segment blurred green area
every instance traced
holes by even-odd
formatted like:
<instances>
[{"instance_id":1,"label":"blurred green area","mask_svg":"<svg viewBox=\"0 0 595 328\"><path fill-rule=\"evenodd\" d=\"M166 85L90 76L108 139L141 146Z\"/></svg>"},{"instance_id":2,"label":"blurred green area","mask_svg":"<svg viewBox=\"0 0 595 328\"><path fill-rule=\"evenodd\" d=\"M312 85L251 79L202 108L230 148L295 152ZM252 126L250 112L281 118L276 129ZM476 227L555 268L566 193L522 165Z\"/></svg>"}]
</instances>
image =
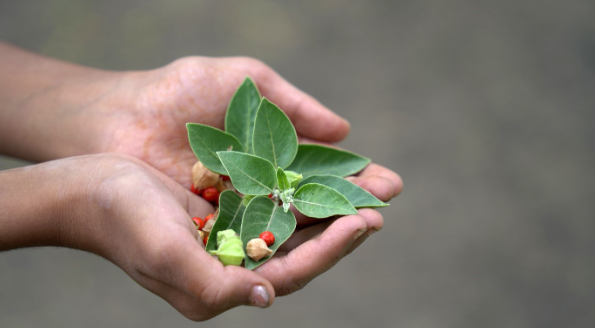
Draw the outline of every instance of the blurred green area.
<instances>
[{"instance_id":1,"label":"blurred green area","mask_svg":"<svg viewBox=\"0 0 595 328\"><path fill-rule=\"evenodd\" d=\"M206 327L304 327L586 327L595 325L595 262L593 258L595 222L595 129L595 2L586 0L554 1L519 0L483 1L352 1L325 0L302 2L256 1L158 1L23 0L0 2L0 39L49 56L104 69L133 70L156 68L183 56L253 56L266 62L286 78L352 122L352 134L342 145L400 173L405 181L404 193L382 211L386 227L346 259L296 294L280 299L267 311L241 307L200 325ZM0 327L194 326L162 301L140 287L110 263L93 255L69 250L44 248L20 250L0 254ZM29 164L2 157L0 169Z\"/></svg>"}]
</instances>

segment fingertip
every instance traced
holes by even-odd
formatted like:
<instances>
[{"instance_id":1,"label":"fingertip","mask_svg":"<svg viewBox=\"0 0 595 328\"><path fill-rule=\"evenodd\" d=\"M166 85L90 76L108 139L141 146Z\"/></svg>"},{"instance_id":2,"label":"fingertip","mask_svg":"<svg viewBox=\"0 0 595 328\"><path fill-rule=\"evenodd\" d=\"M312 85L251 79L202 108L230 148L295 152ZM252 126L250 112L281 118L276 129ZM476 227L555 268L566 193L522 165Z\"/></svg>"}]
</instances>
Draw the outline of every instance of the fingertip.
<instances>
[{"instance_id":1,"label":"fingertip","mask_svg":"<svg viewBox=\"0 0 595 328\"><path fill-rule=\"evenodd\" d=\"M382 176L363 176L359 177L353 177L349 179L350 181L373 194L374 196L383 201L387 201L395 197L397 193L396 188L394 182L387 178Z\"/></svg>"},{"instance_id":2,"label":"fingertip","mask_svg":"<svg viewBox=\"0 0 595 328\"><path fill-rule=\"evenodd\" d=\"M370 229L377 231L381 230L383 228L384 220L382 214L377 211L373 209L369 208L358 209L358 215L359 215L365 220L367 227L368 231L370 231Z\"/></svg>"},{"instance_id":3,"label":"fingertip","mask_svg":"<svg viewBox=\"0 0 595 328\"><path fill-rule=\"evenodd\" d=\"M403 186L403 182L401 176L389 169L380 165L375 163L371 163L361 172L358 175L359 178L366 178L375 176L384 178L389 181L392 185L392 190L390 198L398 196L402 192Z\"/></svg>"}]
</instances>

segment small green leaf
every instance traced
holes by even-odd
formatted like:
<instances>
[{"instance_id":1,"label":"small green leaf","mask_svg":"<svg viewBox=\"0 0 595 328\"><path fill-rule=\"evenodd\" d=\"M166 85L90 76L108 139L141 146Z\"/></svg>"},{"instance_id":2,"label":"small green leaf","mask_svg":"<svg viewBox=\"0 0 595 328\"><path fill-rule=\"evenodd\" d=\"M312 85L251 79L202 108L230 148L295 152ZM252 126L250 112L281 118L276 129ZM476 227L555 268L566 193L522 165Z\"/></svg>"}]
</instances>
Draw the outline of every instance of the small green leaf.
<instances>
[{"instance_id":1,"label":"small green leaf","mask_svg":"<svg viewBox=\"0 0 595 328\"><path fill-rule=\"evenodd\" d=\"M235 92L229 104L225 119L225 131L237 137L246 152L252 153L252 143L255 119L257 111L261 101L261 96L254 82L250 77L246 77L242 84Z\"/></svg>"},{"instance_id":2,"label":"small green leaf","mask_svg":"<svg viewBox=\"0 0 595 328\"><path fill-rule=\"evenodd\" d=\"M187 123L188 136L190 145L197 158L203 163L203 165L212 171L217 173L227 175L227 173L216 153L220 151L226 150L231 147L233 150L241 152L244 150L237 138L230 134L215 128L206 125L191 123Z\"/></svg>"},{"instance_id":3,"label":"small green leaf","mask_svg":"<svg viewBox=\"0 0 595 328\"><path fill-rule=\"evenodd\" d=\"M287 167L293 160L296 155L298 144L296 131L286 114L275 105L265 98L263 98L258 109L254 125L253 142L252 140L254 154L270 161L276 167Z\"/></svg>"},{"instance_id":4,"label":"small green leaf","mask_svg":"<svg viewBox=\"0 0 595 328\"><path fill-rule=\"evenodd\" d=\"M333 175L313 175L300 181L298 188L309 183L316 183L321 184L336 190L348 199L351 204L356 208L375 208L388 206L390 205L381 201L364 189L341 177Z\"/></svg>"},{"instance_id":5,"label":"small green leaf","mask_svg":"<svg viewBox=\"0 0 595 328\"><path fill-rule=\"evenodd\" d=\"M247 256L245 258L245 268L252 270L267 261L276 251L292 234L296 227L296 221L292 211L284 212L282 208L275 205L267 196L260 196L252 199L246 208L244 214L240 237L244 246L253 238L258 238L261 233L265 231L271 231L275 237L275 243L268 247L273 251L273 254L258 261L254 261Z\"/></svg>"},{"instance_id":6,"label":"small green leaf","mask_svg":"<svg viewBox=\"0 0 595 328\"><path fill-rule=\"evenodd\" d=\"M307 216L315 218L324 218L335 215L342 215L357 214L357 211L347 198L337 191L329 187L316 183L309 183L302 186L297 190L293 197L293 204L301 213Z\"/></svg>"},{"instance_id":7,"label":"small green leaf","mask_svg":"<svg viewBox=\"0 0 595 328\"><path fill-rule=\"evenodd\" d=\"M361 156L351 152L313 144L300 144L295 159L287 169L301 173L305 177L316 174L329 174L341 176L343 177L357 173L370 163L370 159Z\"/></svg>"},{"instance_id":8,"label":"small green leaf","mask_svg":"<svg viewBox=\"0 0 595 328\"><path fill-rule=\"evenodd\" d=\"M241 193L251 195L269 195L273 190L277 183L276 171L272 164L267 160L254 155L232 151L221 151L217 153L226 170L235 188Z\"/></svg>"},{"instance_id":9,"label":"small green leaf","mask_svg":"<svg viewBox=\"0 0 595 328\"><path fill-rule=\"evenodd\" d=\"M291 188L290 182L289 181L284 171L281 167L278 167L277 172L277 174L278 186L281 191Z\"/></svg>"},{"instance_id":10,"label":"small green leaf","mask_svg":"<svg viewBox=\"0 0 595 328\"><path fill-rule=\"evenodd\" d=\"M242 203L242 198L234 192L230 190L225 190L220 194L219 201L219 213L214 225L210 233L211 236L215 237L219 231L229 230L230 229L234 231L239 235L241 231L241 227L242 219L245 207ZM217 249L216 243L217 244L216 238L209 238L206 245L206 250L209 251Z\"/></svg>"},{"instance_id":11,"label":"small green leaf","mask_svg":"<svg viewBox=\"0 0 595 328\"><path fill-rule=\"evenodd\" d=\"M299 182L303 179L303 175L292 171L286 170L284 171L286 175L292 189L293 188L297 188Z\"/></svg>"}]
</instances>

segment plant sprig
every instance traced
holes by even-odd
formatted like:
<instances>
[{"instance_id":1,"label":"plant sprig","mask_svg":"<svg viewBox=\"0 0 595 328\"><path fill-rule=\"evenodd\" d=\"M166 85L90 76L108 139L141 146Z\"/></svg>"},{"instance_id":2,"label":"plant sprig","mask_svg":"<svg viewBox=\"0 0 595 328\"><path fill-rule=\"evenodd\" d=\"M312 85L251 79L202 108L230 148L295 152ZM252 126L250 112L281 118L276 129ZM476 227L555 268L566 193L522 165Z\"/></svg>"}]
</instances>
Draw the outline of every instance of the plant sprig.
<instances>
[{"instance_id":1,"label":"plant sprig","mask_svg":"<svg viewBox=\"0 0 595 328\"><path fill-rule=\"evenodd\" d=\"M369 163L369 159L348 151L312 144L299 144L294 126L284 112L266 98L262 97L252 79L247 77L236 91L230 102L225 119L226 132L203 124L187 123L188 136L191 147L198 159L211 171L229 176L233 185L240 194L230 191L221 192L219 203L219 216L210 234L230 229L236 232L245 246L248 241L259 236L264 231L272 231L277 241L271 246L272 254L258 261L254 261L246 255L244 262L246 268L253 269L269 260L277 249L291 236L296 227L296 218L289 209L291 204L304 215L315 218L325 218L337 215L355 214L357 208L369 207L376 208L388 205L343 177L360 172ZM216 248L216 238L209 238L205 249L213 252Z\"/></svg>"}]
</instances>

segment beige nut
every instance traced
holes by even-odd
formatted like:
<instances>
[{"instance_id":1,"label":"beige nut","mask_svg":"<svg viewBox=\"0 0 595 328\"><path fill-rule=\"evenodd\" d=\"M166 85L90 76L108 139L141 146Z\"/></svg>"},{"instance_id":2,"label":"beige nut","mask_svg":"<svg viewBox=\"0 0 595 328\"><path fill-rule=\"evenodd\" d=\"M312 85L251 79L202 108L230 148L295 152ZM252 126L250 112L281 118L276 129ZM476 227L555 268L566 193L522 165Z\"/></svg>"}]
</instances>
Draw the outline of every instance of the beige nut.
<instances>
[{"instance_id":1,"label":"beige nut","mask_svg":"<svg viewBox=\"0 0 595 328\"><path fill-rule=\"evenodd\" d=\"M246 250L247 255L253 260L257 261L272 254L274 252L267 247L266 243L263 239L259 238L254 238L247 243Z\"/></svg>"},{"instance_id":2,"label":"beige nut","mask_svg":"<svg viewBox=\"0 0 595 328\"><path fill-rule=\"evenodd\" d=\"M213 218L210 218L205 224L202 230L203 231L209 233L211 232L213 225L214 227L215 221Z\"/></svg>"},{"instance_id":3,"label":"beige nut","mask_svg":"<svg viewBox=\"0 0 595 328\"><path fill-rule=\"evenodd\" d=\"M205 236L205 232L201 231L202 230L198 230L198 236L197 240L202 242Z\"/></svg>"},{"instance_id":4,"label":"beige nut","mask_svg":"<svg viewBox=\"0 0 595 328\"><path fill-rule=\"evenodd\" d=\"M235 191L235 189L231 181L229 180L225 180L222 178L220 178L215 185L215 186L219 192L222 192L226 190L230 190Z\"/></svg>"},{"instance_id":5,"label":"beige nut","mask_svg":"<svg viewBox=\"0 0 595 328\"><path fill-rule=\"evenodd\" d=\"M196 190L201 190L210 187L215 186L219 180L220 175L211 171L207 168L198 160L192 168L192 182Z\"/></svg>"}]
</instances>

